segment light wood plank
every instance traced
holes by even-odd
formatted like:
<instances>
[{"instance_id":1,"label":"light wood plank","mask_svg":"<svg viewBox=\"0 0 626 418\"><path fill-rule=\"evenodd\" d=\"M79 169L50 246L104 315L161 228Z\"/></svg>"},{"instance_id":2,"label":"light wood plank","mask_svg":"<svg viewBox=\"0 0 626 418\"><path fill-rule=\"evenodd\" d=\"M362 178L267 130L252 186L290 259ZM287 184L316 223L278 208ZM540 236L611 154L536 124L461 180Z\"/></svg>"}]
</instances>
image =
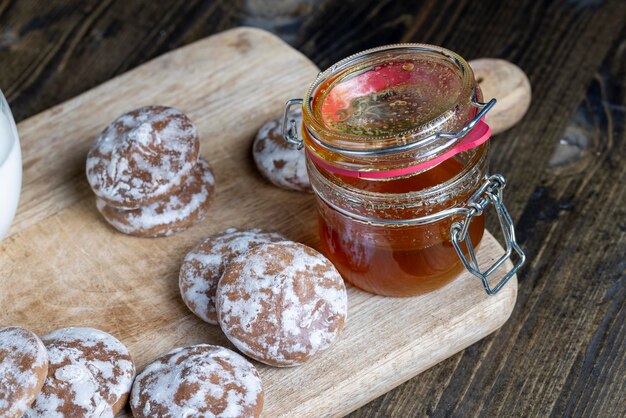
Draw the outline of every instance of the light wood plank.
<instances>
[{"instance_id":1,"label":"light wood plank","mask_svg":"<svg viewBox=\"0 0 626 418\"><path fill-rule=\"evenodd\" d=\"M184 254L204 237L229 226L262 227L278 231L295 240L317 247L315 203L310 195L280 190L268 184L256 173L249 154L253 134L265 120L279 113L286 98L299 97L318 71L310 61L273 36L258 30L237 28L167 54L78 97L19 124L25 163L22 203L10 236L0 244L0 326L19 324L42 334L67 325L91 326L110 332L127 344L140 369L151 360L173 347L198 343L229 344L218 328L194 318L179 298L177 282L178 270ZM265 417L314 417L343 415L494 331L508 319L515 302L518 284L515 278L495 297L487 297L476 279L466 274L445 288L424 296L399 299L379 297L349 288L349 324L334 348L300 368L279 369L258 365L266 392ZM111 120L124 111L146 104L162 104L180 107L195 121L202 136L202 155L212 163L217 177L217 198L208 217L192 229L172 237L156 239L139 239L118 233L101 220L84 177L84 158L93 138ZM487 233L478 254L486 263L496 258L503 249Z\"/></svg>"}]
</instances>

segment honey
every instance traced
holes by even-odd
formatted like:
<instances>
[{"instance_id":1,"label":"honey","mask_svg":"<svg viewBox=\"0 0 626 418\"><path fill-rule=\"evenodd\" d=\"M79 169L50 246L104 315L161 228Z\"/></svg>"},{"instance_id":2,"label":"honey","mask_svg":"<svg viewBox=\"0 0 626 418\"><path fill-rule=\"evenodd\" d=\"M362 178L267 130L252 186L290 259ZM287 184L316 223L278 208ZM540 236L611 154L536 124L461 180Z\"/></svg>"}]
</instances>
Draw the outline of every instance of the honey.
<instances>
[{"instance_id":1,"label":"honey","mask_svg":"<svg viewBox=\"0 0 626 418\"><path fill-rule=\"evenodd\" d=\"M432 291L446 284L461 272L463 267L450 241L449 234L451 219L411 227L393 228L378 226L349 217L332 208L323 201L318 205L319 233L323 251L333 262L346 281L368 292L389 296L410 296ZM395 182L378 182L366 185L373 191L385 193L399 192L444 182L458 174L464 166L452 158L421 175ZM470 226L469 233L474 244L478 244L482 238L484 227L484 216L480 216ZM374 185L380 186L375 190Z\"/></svg>"},{"instance_id":2,"label":"honey","mask_svg":"<svg viewBox=\"0 0 626 418\"><path fill-rule=\"evenodd\" d=\"M465 268L482 280L485 290L491 294L499 289L514 272L507 275L494 290L486 280L495 268L482 274L474 252L483 237L485 221L484 208L491 203L495 205L507 239L514 240L510 218L501 202L502 177L488 175L488 127L481 143L469 134L493 103L481 103L482 95L469 65L459 56L442 48L419 44L405 44L373 49L345 59L319 75L303 99L302 141L306 151L309 177L317 199L319 234L323 252L335 265L345 280L366 291L387 296L412 296L435 290L450 282ZM287 128L286 139L295 142Z\"/></svg>"}]
</instances>

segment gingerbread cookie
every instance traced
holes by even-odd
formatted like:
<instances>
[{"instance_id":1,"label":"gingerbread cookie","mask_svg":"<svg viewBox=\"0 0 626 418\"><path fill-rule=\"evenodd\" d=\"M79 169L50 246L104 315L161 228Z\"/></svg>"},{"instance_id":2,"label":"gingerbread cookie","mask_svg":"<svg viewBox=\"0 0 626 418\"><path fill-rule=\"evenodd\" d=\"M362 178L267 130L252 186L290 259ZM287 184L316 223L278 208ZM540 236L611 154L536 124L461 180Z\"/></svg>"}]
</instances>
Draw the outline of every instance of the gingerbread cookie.
<instances>
[{"instance_id":1,"label":"gingerbread cookie","mask_svg":"<svg viewBox=\"0 0 626 418\"><path fill-rule=\"evenodd\" d=\"M307 173L305 153L304 149L298 149L296 145L286 142L282 135L282 118L269 121L258 131L253 144L253 158L260 173L275 185L290 190L312 192L312 188ZM298 131L300 136L302 114L300 109L289 114L291 118L297 120Z\"/></svg>"},{"instance_id":2,"label":"gingerbread cookie","mask_svg":"<svg viewBox=\"0 0 626 418\"><path fill-rule=\"evenodd\" d=\"M57 330L41 338L48 350L49 362L48 376L39 395L24 417L34 417L57 418L70 417L74 418L89 417L112 417L122 409L127 401L135 373L135 368L127 348L118 340L105 332L90 328L77 328L71 327Z\"/></svg>"},{"instance_id":3,"label":"gingerbread cookie","mask_svg":"<svg viewBox=\"0 0 626 418\"><path fill-rule=\"evenodd\" d=\"M146 367L137 377L133 386L130 404L135 418L168 417L215 417L224 418L259 417L263 406L263 393L261 381L257 372L253 365L239 355L223 347L202 344L184 348L177 348L162 356Z\"/></svg>"},{"instance_id":4,"label":"gingerbread cookie","mask_svg":"<svg viewBox=\"0 0 626 418\"><path fill-rule=\"evenodd\" d=\"M48 371L48 356L45 346L35 334L28 330L16 327L0 328L0 417L11 418L17 418L22 416L34 401L42 387Z\"/></svg>"},{"instance_id":5,"label":"gingerbread cookie","mask_svg":"<svg viewBox=\"0 0 626 418\"><path fill-rule=\"evenodd\" d=\"M135 209L123 209L110 206L100 199L96 200L97 208L106 220L114 227L120 231L127 234L144 237L153 237L166 236L186 229L196 222L202 219L206 214L213 198L215 181L210 165L206 160L200 159L197 164L193 173L187 177L182 187L174 194L167 197L162 201L155 202Z\"/></svg>"},{"instance_id":6,"label":"gingerbread cookie","mask_svg":"<svg viewBox=\"0 0 626 418\"><path fill-rule=\"evenodd\" d=\"M214 300L218 282L227 265L235 258L260 244L287 240L283 236L277 233L269 233L258 229L242 230L234 228L229 228L223 232L212 236L208 238L187 254L181 267L179 278L179 285L182 298L189 309L204 321L213 324L218 324Z\"/></svg>"},{"instance_id":7,"label":"gingerbread cookie","mask_svg":"<svg viewBox=\"0 0 626 418\"><path fill-rule=\"evenodd\" d=\"M219 282L216 298L217 315L220 326L230 341L245 354L257 360L272 366L290 366L301 365L317 353L327 349L335 340L343 328L347 315L347 294L342 278L331 262L318 252L302 244L291 242L281 242L259 245L230 263Z\"/></svg>"},{"instance_id":8,"label":"gingerbread cookie","mask_svg":"<svg viewBox=\"0 0 626 418\"><path fill-rule=\"evenodd\" d=\"M86 165L87 179L96 195L109 206L128 208L134 208L158 201L170 194L182 185L186 177L191 174L199 155L199 141L196 128L187 116L178 110L162 106L146 106L121 115L99 135L94 146L89 151Z\"/></svg>"}]
</instances>

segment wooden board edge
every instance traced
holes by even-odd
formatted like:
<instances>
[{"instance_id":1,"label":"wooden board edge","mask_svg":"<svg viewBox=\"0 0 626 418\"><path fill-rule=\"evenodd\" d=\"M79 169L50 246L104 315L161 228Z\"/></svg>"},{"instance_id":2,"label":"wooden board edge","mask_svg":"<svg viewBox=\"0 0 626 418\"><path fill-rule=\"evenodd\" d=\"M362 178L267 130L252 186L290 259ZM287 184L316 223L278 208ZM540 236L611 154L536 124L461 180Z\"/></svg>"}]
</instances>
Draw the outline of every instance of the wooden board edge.
<instances>
[{"instance_id":1,"label":"wooden board edge","mask_svg":"<svg viewBox=\"0 0 626 418\"><path fill-rule=\"evenodd\" d=\"M456 346L450 354L444 357L438 358L434 361L424 365L409 373L398 375L398 379L394 381L388 380L392 383L382 390L371 392L370 396L364 399L357 404L343 409L331 417L343 417L367 404L410 380L429 369L450 358L499 330L510 318L514 310L517 301L518 285L517 275L514 275L503 289L509 288L508 298L502 300L502 306L506 308L503 312L503 315L498 317L498 321L492 323L493 326L488 328L484 333L478 334L478 338L472 338Z\"/></svg>"},{"instance_id":2,"label":"wooden board edge","mask_svg":"<svg viewBox=\"0 0 626 418\"><path fill-rule=\"evenodd\" d=\"M319 411L317 415L307 414L320 400L316 398L312 398L302 403L298 409L286 412L282 411L276 417L289 418L296 416L322 418L333 418L342 417L374 400L420 374L499 330L510 318L515 308L518 291L518 281L515 274L496 296L488 296L458 317L454 317L456 326L443 322L427 334L435 336L442 335L449 344L435 344L434 349L435 353L422 362L419 351L424 345L407 345L379 363L374 370L384 371L382 374L368 372L379 385L371 385L361 392L355 392L353 385L340 383L333 388L334 400L340 400ZM503 248L490 232L486 231L483 244L478 250L478 256L489 247L496 248L497 254L505 252ZM488 320L481 320L481 314L486 311L495 312ZM500 269L509 271L514 266L508 259ZM398 370L397 366L382 367L385 364L411 365ZM476 281L476 286L482 287L478 278L470 278ZM479 332L467 333L468 327ZM363 375L356 378L362 379ZM361 398L361 394L367 395Z\"/></svg>"},{"instance_id":3,"label":"wooden board edge","mask_svg":"<svg viewBox=\"0 0 626 418\"><path fill-rule=\"evenodd\" d=\"M456 355L467 348L473 345L499 330L508 321L512 314L517 300L517 295L518 285L517 276L512 277L507 286L514 285L514 290L507 301L502 305L508 308L503 316L498 318L493 327L476 338L466 341L453 349L455 350L445 357L437 358L437 360L420 367L413 372L402 375L396 375L400 377L394 381L390 380L391 384L387 385L385 389L375 392L371 392L370 396L357 404L344 409L336 415L331 415L334 417L343 417L375 400L431 368ZM418 398L415 402L419 402Z\"/></svg>"}]
</instances>

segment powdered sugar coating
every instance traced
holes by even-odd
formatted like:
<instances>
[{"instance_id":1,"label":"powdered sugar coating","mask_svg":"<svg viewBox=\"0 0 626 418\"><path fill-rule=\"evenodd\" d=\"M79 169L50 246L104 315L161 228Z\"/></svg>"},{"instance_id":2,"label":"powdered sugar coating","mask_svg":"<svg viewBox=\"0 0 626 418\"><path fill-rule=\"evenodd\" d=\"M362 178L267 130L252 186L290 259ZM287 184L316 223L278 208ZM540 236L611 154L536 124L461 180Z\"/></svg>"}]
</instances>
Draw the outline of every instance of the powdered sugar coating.
<instances>
[{"instance_id":1,"label":"powdered sugar coating","mask_svg":"<svg viewBox=\"0 0 626 418\"><path fill-rule=\"evenodd\" d=\"M160 199L180 186L193 169L199 154L199 142L196 128L186 115L175 109L162 106L146 106L122 115L109 125L98 137L95 144L88 153L86 168L88 182L97 196L111 206L131 208L142 206Z\"/></svg>"},{"instance_id":2,"label":"powdered sugar coating","mask_svg":"<svg viewBox=\"0 0 626 418\"><path fill-rule=\"evenodd\" d=\"M217 316L215 308L215 295L218 282L226 267L234 258L245 253L254 247L261 244L286 240L284 236L277 233L265 232L259 229L253 229L243 230L235 228L230 228L222 232L209 237L186 255L180 270L179 281L179 287L183 301L192 312L206 322L217 325Z\"/></svg>"},{"instance_id":3,"label":"powdered sugar coating","mask_svg":"<svg viewBox=\"0 0 626 418\"><path fill-rule=\"evenodd\" d=\"M71 327L57 330L41 338L47 349L50 362L48 376L41 391L32 407L27 412L25 417L61 418L66 417L80 418L85 417L112 417L122 409L128 397L135 374L135 368L127 348L118 340L105 332L90 328L77 328Z\"/></svg>"},{"instance_id":4,"label":"powdered sugar coating","mask_svg":"<svg viewBox=\"0 0 626 418\"><path fill-rule=\"evenodd\" d=\"M22 416L35 399L43 384L48 370L48 355L45 347L39 338L29 330L17 327L0 328L0 417L11 418Z\"/></svg>"},{"instance_id":5,"label":"powdered sugar coating","mask_svg":"<svg viewBox=\"0 0 626 418\"><path fill-rule=\"evenodd\" d=\"M312 188L308 176L304 149L299 150L297 146L286 142L282 135L282 117L270 121L263 125L256 135L253 145L253 157L258 169L264 177L277 186L290 190L312 192ZM299 109L290 113L291 118L296 119L300 138L301 138L301 127L302 113Z\"/></svg>"},{"instance_id":6,"label":"powdered sugar coating","mask_svg":"<svg viewBox=\"0 0 626 418\"><path fill-rule=\"evenodd\" d=\"M291 242L281 242L259 245L230 263L219 282L216 299L218 319L222 329L230 341L245 354L257 360L273 366L293 366L302 364L316 354L329 348L343 328L347 315L347 294L342 278L331 262L318 252L302 244Z\"/></svg>"},{"instance_id":7,"label":"powdered sugar coating","mask_svg":"<svg viewBox=\"0 0 626 418\"><path fill-rule=\"evenodd\" d=\"M134 209L123 209L110 206L100 199L96 199L97 208L106 220L114 227L124 233L137 236L148 237L166 236L186 229L195 222L201 220L206 214L214 196L215 180L209 163L203 159L199 159L193 174L187 177L182 187L175 193L159 201Z\"/></svg>"},{"instance_id":8,"label":"powdered sugar coating","mask_svg":"<svg viewBox=\"0 0 626 418\"><path fill-rule=\"evenodd\" d=\"M200 417L239 418L260 416L263 404L263 393L261 380L254 366L237 353L222 347L203 344L184 348L177 348L162 356L146 367L138 376L133 386L131 397L131 406L133 414L136 418L151 417Z\"/></svg>"}]
</instances>

